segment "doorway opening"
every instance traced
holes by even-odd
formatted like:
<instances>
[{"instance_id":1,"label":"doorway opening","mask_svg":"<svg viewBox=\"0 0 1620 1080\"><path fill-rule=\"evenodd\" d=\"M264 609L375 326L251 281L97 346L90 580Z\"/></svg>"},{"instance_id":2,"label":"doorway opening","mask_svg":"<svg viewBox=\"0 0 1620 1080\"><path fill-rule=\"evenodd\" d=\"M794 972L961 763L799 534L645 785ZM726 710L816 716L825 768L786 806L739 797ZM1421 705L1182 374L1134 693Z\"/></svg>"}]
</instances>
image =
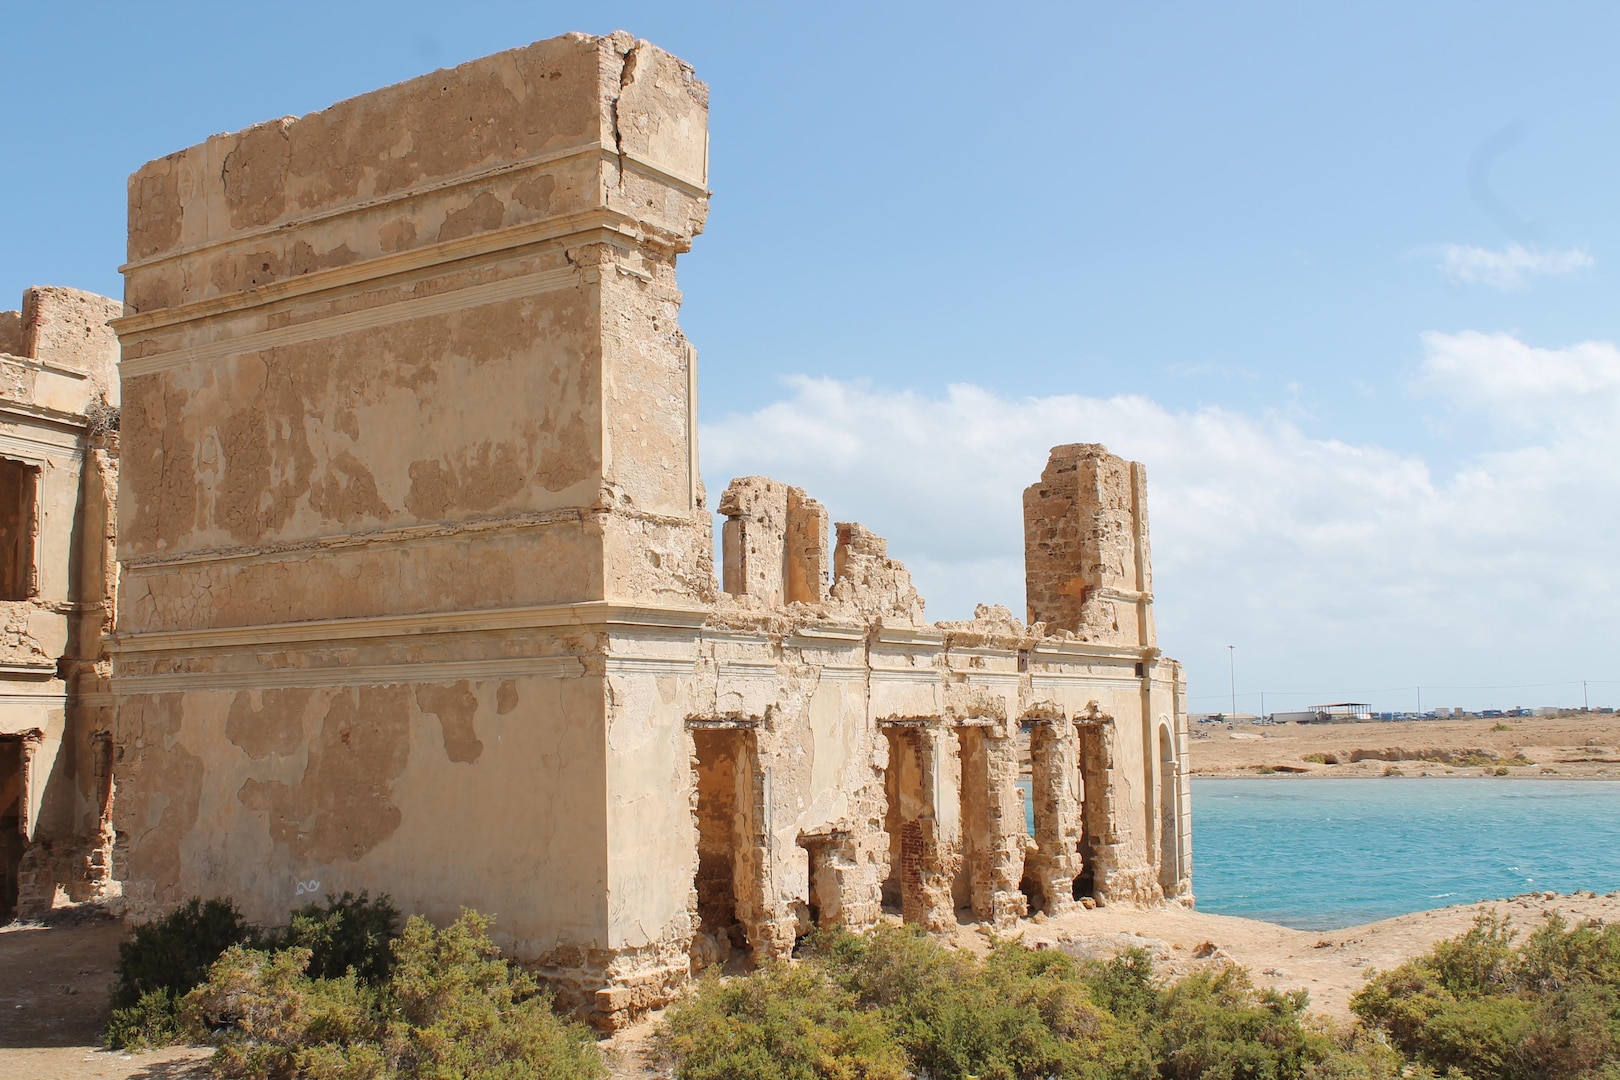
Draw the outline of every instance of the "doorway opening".
<instances>
[{"instance_id":1,"label":"doorway opening","mask_svg":"<svg viewBox=\"0 0 1620 1080\"><path fill-rule=\"evenodd\" d=\"M692 732L695 753L694 778L698 839L695 881L701 935L708 940L707 948L698 950L708 962L724 963L734 951L748 950L749 944L739 908L752 870L747 855L752 849L752 803L748 779L750 731L734 728L695 728Z\"/></svg>"},{"instance_id":2,"label":"doorway opening","mask_svg":"<svg viewBox=\"0 0 1620 1080\"><path fill-rule=\"evenodd\" d=\"M16 736L0 737L0 924L8 923L16 917L18 898L18 876L22 857L26 847L24 831L26 789L23 738Z\"/></svg>"},{"instance_id":3,"label":"doorway opening","mask_svg":"<svg viewBox=\"0 0 1620 1080\"><path fill-rule=\"evenodd\" d=\"M1094 722L1076 725L1077 753L1076 785L1080 800L1080 835L1078 848L1082 862L1073 887L1074 900L1099 899L1099 889L1105 884L1104 875L1099 873L1099 864L1105 847L1113 842L1112 801L1108 774L1110 755L1103 724Z\"/></svg>"}]
</instances>

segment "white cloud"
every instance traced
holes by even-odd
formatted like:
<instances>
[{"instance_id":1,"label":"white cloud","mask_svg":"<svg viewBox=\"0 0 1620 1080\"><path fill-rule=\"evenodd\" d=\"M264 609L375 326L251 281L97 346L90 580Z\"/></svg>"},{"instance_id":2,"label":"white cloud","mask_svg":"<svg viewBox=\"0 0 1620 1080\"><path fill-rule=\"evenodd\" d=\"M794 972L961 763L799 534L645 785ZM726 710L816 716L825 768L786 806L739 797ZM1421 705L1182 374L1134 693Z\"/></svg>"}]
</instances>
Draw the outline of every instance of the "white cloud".
<instances>
[{"instance_id":1,"label":"white cloud","mask_svg":"<svg viewBox=\"0 0 1620 1080\"><path fill-rule=\"evenodd\" d=\"M1552 426L1565 429L1593 424L1612 425L1620 413L1620 349L1610 342L1584 342L1565 349L1536 348L1505 334L1486 334L1470 331L1452 335L1436 333L1422 335L1427 358L1418 384L1461 407L1482 412L1503 426L1525 428Z\"/></svg>"},{"instance_id":2,"label":"white cloud","mask_svg":"<svg viewBox=\"0 0 1620 1080\"><path fill-rule=\"evenodd\" d=\"M1506 291L1522 289L1528 286L1530 278L1537 276L1566 276L1595 266L1594 258L1583 249L1539 251L1515 243L1500 251L1467 245L1450 244L1440 247L1441 267L1449 280L1459 284L1480 284Z\"/></svg>"},{"instance_id":3,"label":"white cloud","mask_svg":"<svg viewBox=\"0 0 1620 1080\"><path fill-rule=\"evenodd\" d=\"M807 487L838 520L859 520L891 538L890 552L913 568L933 618L963 617L980 600L1022 608L1021 491L1038 477L1050 445L1091 440L1147 464L1161 643L1189 663L1195 695L1225 688L1225 642L1239 644L1240 689L1359 690L1423 682L1477 685L1599 678L1620 644L1614 551L1620 518L1620 352L1606 342L1545 351L1501 335L1428 335L1421 386L1454 406L1498 418L1533 417L1518 439L1473 456L1453 475L1437 476L1423 458L1373 445L1311 436L1286 416L1209 408L1177 412L1140 396L1007 398L972 385L950 385L940 397L817 378L791 379L789 397L751 414L730 416L703 429L704 464L715 495L730 476L759 472ZM1503 696L1431 693L1427 705Z\"/></svg>"}]
</instances>

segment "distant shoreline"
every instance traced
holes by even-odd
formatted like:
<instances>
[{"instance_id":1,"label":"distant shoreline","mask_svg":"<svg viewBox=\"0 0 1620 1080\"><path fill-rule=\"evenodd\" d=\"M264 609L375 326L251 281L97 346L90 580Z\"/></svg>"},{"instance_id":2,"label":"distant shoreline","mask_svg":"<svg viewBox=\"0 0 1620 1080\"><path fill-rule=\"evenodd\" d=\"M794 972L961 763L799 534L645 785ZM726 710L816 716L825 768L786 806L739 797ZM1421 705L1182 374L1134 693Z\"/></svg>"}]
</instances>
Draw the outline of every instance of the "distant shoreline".
<instances>
[{"instance_id":1,"label":"distant shoreline","mask_svg":"<svg viewBox=\"0 0 1620 1080\"><path fill-rule=\"evenodd\" d=\"M1620 719L1613 714L1578 713L1544 717L1368 722L1340 724L1194 724L1189 752L1193 778L1470 778L1560 780L1620 780Z\"/></svg>"},{"instance_id":2,"label":"distant shoreline","mask_svg":"<svg viewBox=\"0 0 1620 1080\"><path fill-rule=\"evenodd\" d=\"M1620 781L1620 775L1587 775L1545 774L1528 770L1516 771L1503 776L1467 770L1404 772L1392 775L1343 773L1337 774L1320 771L1302 772L1281 771L1266 773L1253 770L1247 771L1192 772L1192 779L1271 780L1305 779L1310 780L1366 780L1371 779L1396 781L1421 779L1470 780L1515 780L1545 782L1585 782L1606 783Z\"/></svg>"}]
</instances>

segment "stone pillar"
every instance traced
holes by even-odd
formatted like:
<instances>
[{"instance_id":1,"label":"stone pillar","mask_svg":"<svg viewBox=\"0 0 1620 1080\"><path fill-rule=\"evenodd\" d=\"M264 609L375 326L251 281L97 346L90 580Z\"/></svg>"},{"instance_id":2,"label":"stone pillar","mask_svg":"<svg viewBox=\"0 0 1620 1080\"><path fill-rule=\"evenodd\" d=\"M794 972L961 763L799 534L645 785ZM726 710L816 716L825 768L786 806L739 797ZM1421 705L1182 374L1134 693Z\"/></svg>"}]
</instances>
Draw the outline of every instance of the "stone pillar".
<instances>
[{"instance_id":1,"label":"stone pillar","mask_svg":"<svg viewBox=\"0 0 1620 1080\"><path fill-rule=\"evenodd\" d=\"M1074 881L1081 868L1079 846L1081 829L1080 810L1070 778L1076 774L1075 741L1061 720L1038 721L1031 729L1032 788L1034 803L1036 852L1032 856L1024 874L1033 878L1040 889L1044 912L1054 915L1073 906Z\"/></svg>"},{"instance_id":2,"label":"stone pillar","mask_svg":"<svg viewBox=\"0 0 1620 1080\"><path fill-rule=\"evenodd\" d=\"M1027 914L1027 899L1019 889L1024 855L1023 808L1017 785L1019 766L1016 740L1000 735L985 726L961 729L961 755L964 800L964 858L968 861L971 903L975 917L996 926L1006 925Z\"/></svg>"},{"instance_id":3,"label":"stone pillar","mask_svg":"<svg viewBox=\"0 0 1620 1080\"><path fill-rule=\"evenodd\" d=\"M1068 630L1091 642L1149 647L1155 643L1151 609L1151 575L1147 528L1145 471L1141 465L1123 460L1095 444L1072 444L1053 448L1041 480L1024 492L1026 583L1029 621L1045 623L1049 632Z\"/></svg>"}]
</instances>

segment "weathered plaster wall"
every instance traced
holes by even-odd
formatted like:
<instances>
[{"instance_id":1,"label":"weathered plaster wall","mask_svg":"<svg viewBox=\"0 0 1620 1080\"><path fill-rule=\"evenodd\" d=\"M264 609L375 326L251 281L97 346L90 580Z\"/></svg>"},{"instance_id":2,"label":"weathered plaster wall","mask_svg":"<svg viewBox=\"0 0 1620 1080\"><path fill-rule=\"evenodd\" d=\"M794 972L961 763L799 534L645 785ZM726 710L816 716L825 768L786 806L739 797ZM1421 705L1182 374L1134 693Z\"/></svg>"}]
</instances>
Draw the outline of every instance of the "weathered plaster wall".
<instances>
[{"instance_id":1,"label":"weathered plaster wall","mask_svg":"<svg viewBox=\"0 0 1620 1080\"><path fill-rule=\"evenodd\" d=\"M608 817L610 789L687 780L687 751L661 773L639 734L608 725L607 628L650 604L695 605L713 596L710 520L695 471L694 354L679 331L674 266L706 215L706 90L682 62L626 34L554 38L293 118L218 137L150 164L130 179L129 315L119 322L126 425L118 544L125 575L117 643L118 861L132 912L151 913L190 895L232 895L252 917L273 922L310 895L365 887L439 919L469 904L496 915L499 940L583 999L617 978L625 956L688 904L656 897L611 845L635 834ZM648 935L630 925L646 906L662 921Z\"/></svg>"}]
</instances>

